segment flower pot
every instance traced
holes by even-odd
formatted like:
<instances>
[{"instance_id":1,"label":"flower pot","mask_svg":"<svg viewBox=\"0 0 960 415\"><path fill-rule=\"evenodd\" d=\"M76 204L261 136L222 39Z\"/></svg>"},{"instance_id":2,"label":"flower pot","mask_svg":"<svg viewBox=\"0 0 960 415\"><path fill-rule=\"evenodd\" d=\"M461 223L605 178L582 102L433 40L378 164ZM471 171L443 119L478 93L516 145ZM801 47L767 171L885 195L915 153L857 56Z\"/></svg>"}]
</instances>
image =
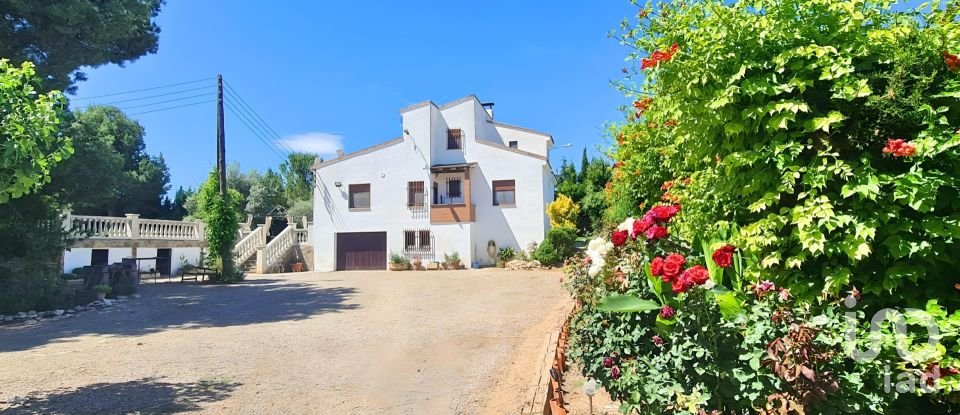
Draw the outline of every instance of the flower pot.
<instances>
[{"instance_id":1,"label":"flower pot","mask_svg":"<svg viewBox=\"0 0 960 415\"><path fill-rule=\"evenodd\" d=\"M504 261L498 260L496 263L496 267L499 268L505 268L506 264Z\"/></svg>"},{"instance_id":2,"label":"flower pot","mask_svg":"<svg viewBox=\"0 0 960 415\"><path fill-rule=\"evenodd\" d=\"M390 264L389 265L389 269L392 271L403 271L407 269L407 268L406 264L396 264L392 263Z\"/></svg>"},{"instance_id":3,"label":"flower pot","mask_svg":"<svg viewBox=\"0 0 960 415\"><path fill-rule=\"evenodd\" d=\"M96 295L97 300L103 300L105 299L107 294L102 292L97 292Z\"/></svg>"},{"instance_id":4,"label":"flower pot","mask_svg":"<svg viewBox=\"0 0 960 415\"><path fill-rule=\"evenodd\" d=\"M412 263L413 270L422 270L422 264L420 261L416 261Z\"/></svg>"},{"instance_id":5,"label":"flower pot","mask_svg":"<svg viewBox=\"0 0 960 415\"><path fill-rule=\"evenodd\" d=\"M461 269L461 263L458 259L457 261L452 261L449 266L451 270L452 269L456 269L454 270Z\"/></svg>"},{"instance_id":6,"label":"flower pot","mask_svg":"<svg viewBox=\"0 0 960 415\"><path fill-rule=\"evenodd\" d=\"M292 272L302 272L303 270L303 263L297 262L299 263L293 263L291 266Z\"/></svg>"}]
</instances>

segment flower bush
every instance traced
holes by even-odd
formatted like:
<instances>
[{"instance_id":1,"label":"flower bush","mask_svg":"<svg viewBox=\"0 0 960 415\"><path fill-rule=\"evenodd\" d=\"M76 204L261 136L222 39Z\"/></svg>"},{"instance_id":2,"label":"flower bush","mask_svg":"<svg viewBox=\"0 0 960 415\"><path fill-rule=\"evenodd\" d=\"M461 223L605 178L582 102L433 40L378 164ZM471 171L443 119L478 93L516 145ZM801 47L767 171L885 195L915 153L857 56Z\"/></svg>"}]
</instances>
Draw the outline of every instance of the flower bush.
<instances>
[{"instance_id":1,"label":"flower bush","mask_svg":"<svg viewBox=\"0 0 960 415\"><path fill-rule=\"evenodd\" d=\"M636 49L621 88L634 102L625 109L626 122L614 127L611 154L617 167L607 188L607 222L620 224L589 243L585 255L566 262L567 285L581 307L573 319L572 356L582 361L585 374L599 380L629 413L957 413L960 346L955 339L960 318L960 285L953 274L960 248L960 79L958 2L905 10L886 2L804 0L733 2L701 0L647 4L621 25L620 41ZM893 323L870 324L869 317L895 314L905 318L906 334ZM925 325L940 329L928 345L920 328ZM913 375L918 381L900 386L897 375ZM866 358L858 351L877 350Z\"/></svg>"}]
</instances>

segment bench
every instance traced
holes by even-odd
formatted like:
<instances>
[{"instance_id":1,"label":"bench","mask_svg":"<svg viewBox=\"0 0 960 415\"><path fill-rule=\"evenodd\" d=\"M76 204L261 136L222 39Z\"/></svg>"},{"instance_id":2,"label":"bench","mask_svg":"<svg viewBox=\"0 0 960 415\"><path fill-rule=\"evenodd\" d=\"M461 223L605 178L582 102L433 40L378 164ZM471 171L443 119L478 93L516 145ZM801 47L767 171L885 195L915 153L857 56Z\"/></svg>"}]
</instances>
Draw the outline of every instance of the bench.
<instances>
[{"instance_id":1,"label":"bench","mask_svg":"<svg viewBox=\"0 0 960 415\"><path fill-rule=\"evenodd\" d=\"M198 281L199 276L199 282L204 282L205 277L215 277L219 276L219 272L215 268L199 267L191 267L188 269L181 269L181 283L187 280Z\"/></svg>"}]
</instances>

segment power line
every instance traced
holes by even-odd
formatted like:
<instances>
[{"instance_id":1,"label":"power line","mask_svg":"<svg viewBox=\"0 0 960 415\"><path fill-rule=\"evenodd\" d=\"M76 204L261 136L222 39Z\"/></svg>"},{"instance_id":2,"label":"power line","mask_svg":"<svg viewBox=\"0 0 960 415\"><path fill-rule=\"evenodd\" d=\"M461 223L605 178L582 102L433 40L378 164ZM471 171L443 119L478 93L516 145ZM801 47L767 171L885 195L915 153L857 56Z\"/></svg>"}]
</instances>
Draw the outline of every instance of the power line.
<instances>
[{"instance_id":1,"label":"power line","mask_svg":"<svg viewBox=\"0 0 960 415\"><path fill-rule=\"evenodd\" d=\"M192 103L186 104L170 107L151 110L128 114L126 115L131 116L145 114L150 113L171 110L191 106L197 105L214 102L215 100L209 100Z\"/></svg>"},{"instance_id":2,"label":"power line","mask_svg":"<svg viewBox=\"0 0 960 415\"><path fill-rule=\"evenodd\" d=\"M282 153L277 150L273 145L271 145L269 140L262 137L260 133L249 124L244 116L238 113L234 108L228 101L224 101L225 104L228 110L242 122L250 131L256 137L272 152L282 161L286 159L285 158Z\"/></svg>"},{"instance_id":3,"label":"power line","mask_svg":"<svg viewBox=\"0 0 960 415\"><path fill-rule=\"evenodd\" d=\"M241 121L246 121L249 129L257 134L258 138L280 155L285 158L284 150L275 143L275 141L269 138L269 134L265 130L252 120L250 116L242 111L235 103L228 100L224 100L225 103L238 118L241 118Z\"/></svg>"},{"instance_id":4,"label":"power line","mask_svg":"<svg viewBox=\"0 0 960 415\"><path fill-rule=\"evenodd\" d=\"M200 94L184 97L172 99L150 103L130 106L119 108L121 110L126 110L130 109L150 106L172 102L181 101L200 97L209 96L212 94L210 93L203 93L205 94Z\"/></svg>"},{"instance_id":5,"label":"power line","mask_svg":"<svg viewBox=\"0 0 960 415\"><path fill-rule=\"evenodd\" d=\"M294 150L284 143L281 137L248 103L234 90L229 85L225 83L227 87L227 97L236 99L235 104L244 114L248 116L250 120L260 127L264 134L269 137L274 141L288 153L293 153Z\"/></svg>"},{"instance_id":6,"label":"power line","mask_svg":"<svg viewBox=\"0 0 960 415\"><path fill-rule=\"evenodd\" d=\"M289 152L293 154L294 150L282 141L281 135L277 133L243 98L228 82L224 82L225 85L229 94L237 98L240 102L241 108L246 107L261 123L268 130L273 133L275 140Z\"/></svg>"},{"instance_id":7,"label":"power line","mask_svg":"<svg viewBox=\"0 0 960 415\"><path fill-rule=\"evenodd\" d=\"M209 89L212 87L206 86L194 88L184 90L166 93L147 96L127 99L115 101L100 103L93 103L89 105L110 105L128 102L137 101L154 98L167 96L200 90L205 89Z\"/></svg>"},{"instance_id":8,"label":"power line","mask_svg":"<svg viewBox=\"0 0 960 415\"><path fill-rule=\"evenodd\" d=\"M177 86L190 84L207 81L214 79L215 78L209 78L200 79L192 81L170 84L134 90L101 95L96 96L84 97L72 99L72 101L79 101L99 98L112 96L123 95L146 91L167 88Z\"/></svg>"}]
</instances>

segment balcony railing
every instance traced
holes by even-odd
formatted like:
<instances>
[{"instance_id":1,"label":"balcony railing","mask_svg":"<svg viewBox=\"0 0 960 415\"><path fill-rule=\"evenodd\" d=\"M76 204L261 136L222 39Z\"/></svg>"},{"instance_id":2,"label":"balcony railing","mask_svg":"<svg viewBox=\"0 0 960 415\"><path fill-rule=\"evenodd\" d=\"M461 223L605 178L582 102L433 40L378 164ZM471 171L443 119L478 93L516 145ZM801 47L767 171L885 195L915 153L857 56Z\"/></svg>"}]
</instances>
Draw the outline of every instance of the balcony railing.
<instances>
[{"instance_id":1,"label":"balcony railing","mask_svg":"<svg viewBox=\"0 0 960 415\"><path fill-rule=\"evenodd\" d=\"M129 214L124 217L110 217L75 215L65 212L64 219L64 226L65 230L74 232L83 238L96 239L122 239L202 241L204 236L201 222L140 219L139 215Z\"/></svg>"},{"instance_id":2,"label":"balcony railing","mask_svg":"<svg viewBox=\"0 0 960 415\"><path fill-rule=\"evenodd\" d=\"M469 223L475 221L475 205L459 204L436 204L431 206L430 213L430 219L431 223Z\"/></svg>"}]
</instances>

